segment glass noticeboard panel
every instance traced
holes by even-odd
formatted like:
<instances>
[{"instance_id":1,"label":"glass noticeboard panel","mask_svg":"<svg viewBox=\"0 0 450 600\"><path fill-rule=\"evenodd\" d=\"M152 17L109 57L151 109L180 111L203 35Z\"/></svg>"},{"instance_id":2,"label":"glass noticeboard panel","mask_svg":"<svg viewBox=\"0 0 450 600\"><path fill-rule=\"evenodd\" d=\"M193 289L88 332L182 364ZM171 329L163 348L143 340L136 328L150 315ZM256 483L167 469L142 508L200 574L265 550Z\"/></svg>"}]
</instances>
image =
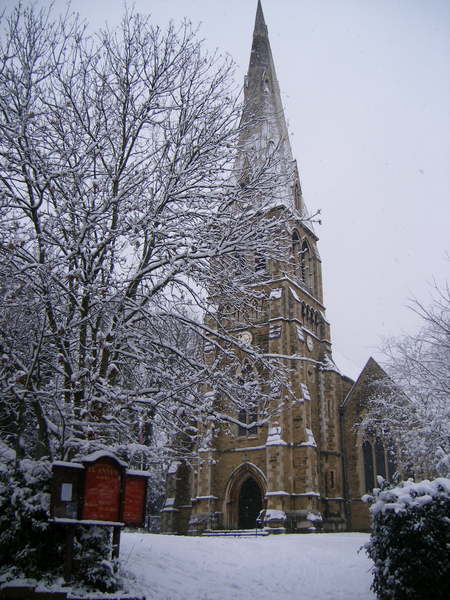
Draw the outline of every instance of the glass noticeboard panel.
<instances>
[{"instance_id":1,"label":"glass noticeboard panel","mask_svg":"<svg viewBox=\"0 0 450 600\"><path fill-rule=\"evenodd\" d=\"M73 491L73 484L71 483L62 483L61 486L61 496L60 494L61 501L72 501Z\"/></svg>"}]
</instances>

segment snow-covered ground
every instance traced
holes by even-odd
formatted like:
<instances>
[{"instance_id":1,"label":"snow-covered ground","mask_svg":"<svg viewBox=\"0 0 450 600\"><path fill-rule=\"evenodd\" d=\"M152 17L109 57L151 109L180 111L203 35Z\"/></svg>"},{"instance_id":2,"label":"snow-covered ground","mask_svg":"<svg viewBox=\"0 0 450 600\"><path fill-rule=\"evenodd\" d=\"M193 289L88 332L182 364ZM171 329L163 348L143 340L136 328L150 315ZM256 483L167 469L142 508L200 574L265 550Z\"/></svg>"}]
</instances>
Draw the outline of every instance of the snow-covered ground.
<instances>
[{"instance_id":1,"label":"snow-covered ground","mask_svg":"<svg viewBox=\"0 0 450 600\"><path fill-rule=\"evenodd\" d=\"M368 535L356 533L288 535L248 538L206 538L127 533L122 535L121 560L127 570L135 579L134 590L146 595L147 600L282 600L294 598L302 598L310 600L368 600L376 598L369 589L371 581L370 567L371 563L362 550L359 554L358 550L368 539Z\"/></svg>"}]
</instances>

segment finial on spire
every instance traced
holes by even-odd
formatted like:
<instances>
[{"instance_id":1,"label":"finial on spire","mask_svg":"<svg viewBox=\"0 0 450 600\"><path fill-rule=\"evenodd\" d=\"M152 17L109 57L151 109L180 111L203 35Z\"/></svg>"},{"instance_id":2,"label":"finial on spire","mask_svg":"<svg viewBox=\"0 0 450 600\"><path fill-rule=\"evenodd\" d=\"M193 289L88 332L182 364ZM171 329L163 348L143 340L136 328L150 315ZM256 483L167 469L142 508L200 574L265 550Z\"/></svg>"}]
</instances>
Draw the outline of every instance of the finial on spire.
<instances>
[{"instance_id":1,"label":"finial on spire","mask_svg":"<svg viewBox=\"0 0 450 600\"><path fill-rule=\"evenodd\" d=\"M259 34L267 35L267 27L265 21L263 12L261 2L262 1L258 0L256 16L255 20L254 35Z\"/></svg>"}]
</instances>

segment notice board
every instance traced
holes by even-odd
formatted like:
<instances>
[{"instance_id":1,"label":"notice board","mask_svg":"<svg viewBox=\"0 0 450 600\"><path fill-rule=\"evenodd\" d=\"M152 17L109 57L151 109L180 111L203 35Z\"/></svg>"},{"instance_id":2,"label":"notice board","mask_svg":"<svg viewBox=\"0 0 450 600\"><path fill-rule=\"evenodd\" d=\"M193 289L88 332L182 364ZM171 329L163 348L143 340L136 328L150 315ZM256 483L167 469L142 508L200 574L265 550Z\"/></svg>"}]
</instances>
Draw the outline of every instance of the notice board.
<instances>
[{"instance_id":1,"label":"notice board","mask_svg":"<svg viewBox=\"0 0 450 600\"><path fill-rule=\"evenodd\" d=\"M120 521L122 468L115 461L107 457L104 457L91 464L85 464L86 471L85 475L84 500L82 518L83 520L106 521Z\"/></svg>"}]
</instances>

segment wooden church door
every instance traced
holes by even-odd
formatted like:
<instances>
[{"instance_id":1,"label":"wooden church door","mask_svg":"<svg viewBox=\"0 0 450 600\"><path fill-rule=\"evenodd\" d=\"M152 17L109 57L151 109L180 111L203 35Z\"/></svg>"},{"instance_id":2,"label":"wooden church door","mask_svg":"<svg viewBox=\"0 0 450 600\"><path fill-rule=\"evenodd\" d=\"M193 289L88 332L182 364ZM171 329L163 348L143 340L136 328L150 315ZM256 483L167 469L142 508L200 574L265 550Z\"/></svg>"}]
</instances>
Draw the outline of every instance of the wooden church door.
<instances>
[{"instance_id":1,"label":"wooden church door","mask_svg":"<svg viewBox=\"0 0 450 600\"><path fill-rule=\"evenodd\" d=\"M256 527L256 520L262 508L262 497L260 488L256 481L252 478L247 478L242 484L239 495L239 520L238 525L239 529L248 529Z\"/></svg>"}]
</instances>

